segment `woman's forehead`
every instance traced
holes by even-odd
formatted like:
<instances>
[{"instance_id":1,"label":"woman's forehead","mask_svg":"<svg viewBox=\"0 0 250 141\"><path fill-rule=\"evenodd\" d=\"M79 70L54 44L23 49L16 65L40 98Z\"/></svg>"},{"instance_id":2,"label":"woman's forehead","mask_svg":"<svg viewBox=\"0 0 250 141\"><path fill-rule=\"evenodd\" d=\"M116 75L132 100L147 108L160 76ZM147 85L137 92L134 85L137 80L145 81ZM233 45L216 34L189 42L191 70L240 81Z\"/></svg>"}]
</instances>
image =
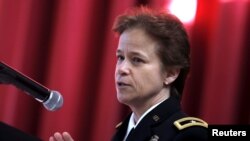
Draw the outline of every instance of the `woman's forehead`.
<instances>
[{"instance_id":1,"label":"woman's forehead","mask_svg":"<svg viewBox=\"0 0 250 141\"><path fill-rule=\"evenodd\" d=\"M118 49L116 50L135 52L140 52L142 50L150 52L154 51L156 46L158 43L145 32L144 30L140 29L131 29L127 31L126 31L122 34L121 35L119 40Z\"/></svg>"}]
</instances>

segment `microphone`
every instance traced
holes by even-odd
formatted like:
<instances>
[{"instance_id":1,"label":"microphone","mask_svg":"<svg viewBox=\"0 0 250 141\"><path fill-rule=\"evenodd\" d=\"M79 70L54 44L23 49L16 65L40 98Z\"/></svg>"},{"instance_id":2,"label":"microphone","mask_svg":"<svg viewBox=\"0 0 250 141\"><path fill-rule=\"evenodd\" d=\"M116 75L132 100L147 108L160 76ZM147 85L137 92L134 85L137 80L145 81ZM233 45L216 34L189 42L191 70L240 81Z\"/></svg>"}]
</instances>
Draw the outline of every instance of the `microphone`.
<instances>
[{"instance_id":1,"label":"microphone","mask_svg":"<svg viewBox=\"0 0 250 141\"><path fill-rule=\"evenodd\" d=\"M0 62L0 84L12 84L18 88L22 90L34 98L38 101L42 103L47 110L52 111L58 110L58 109L62 107L63 103L63 98L61 94L58 91L50 90L44 86L35 81L21 73L7 65L2 62Z\"/></svg>"}]
</instances>

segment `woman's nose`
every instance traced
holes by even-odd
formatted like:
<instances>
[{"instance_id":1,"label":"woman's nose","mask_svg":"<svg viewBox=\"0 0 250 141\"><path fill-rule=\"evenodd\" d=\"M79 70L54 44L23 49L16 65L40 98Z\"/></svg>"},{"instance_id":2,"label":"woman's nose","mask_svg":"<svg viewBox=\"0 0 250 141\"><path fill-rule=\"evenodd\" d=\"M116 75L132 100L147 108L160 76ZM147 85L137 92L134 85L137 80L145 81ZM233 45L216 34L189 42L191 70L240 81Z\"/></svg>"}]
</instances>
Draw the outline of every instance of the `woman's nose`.
<instances>
[{"instance_id":1,"label":"woman's nose","mask_svg":"<svg viewBox=\"0 0 250 141\"><path fill-rule=\"evenodd\" d=\"M117 65L117 69L119 74L126 75L124 74L129 74L130 70L130 66L128 61L123 61L122 63Z\"/></svg>"}]
</instances>

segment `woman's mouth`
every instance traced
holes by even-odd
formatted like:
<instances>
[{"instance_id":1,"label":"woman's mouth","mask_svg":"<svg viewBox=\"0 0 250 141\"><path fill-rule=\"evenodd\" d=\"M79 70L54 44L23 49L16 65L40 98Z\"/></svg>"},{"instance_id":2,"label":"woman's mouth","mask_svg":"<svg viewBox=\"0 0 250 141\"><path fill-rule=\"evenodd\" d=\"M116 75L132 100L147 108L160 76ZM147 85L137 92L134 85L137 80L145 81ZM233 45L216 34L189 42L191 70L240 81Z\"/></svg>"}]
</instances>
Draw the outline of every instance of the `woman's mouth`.
<instances>
[{"instance_id":1,"label":"woman's mouth","mask_svg":"<svg viewBox=\"0 0 250 141\"><path fill-rule=\"evenodd\" d=\"M129 84L122 82L117 82L117 86L119 87L123 87L130 86Z\"/></svg>"}]
</instances>

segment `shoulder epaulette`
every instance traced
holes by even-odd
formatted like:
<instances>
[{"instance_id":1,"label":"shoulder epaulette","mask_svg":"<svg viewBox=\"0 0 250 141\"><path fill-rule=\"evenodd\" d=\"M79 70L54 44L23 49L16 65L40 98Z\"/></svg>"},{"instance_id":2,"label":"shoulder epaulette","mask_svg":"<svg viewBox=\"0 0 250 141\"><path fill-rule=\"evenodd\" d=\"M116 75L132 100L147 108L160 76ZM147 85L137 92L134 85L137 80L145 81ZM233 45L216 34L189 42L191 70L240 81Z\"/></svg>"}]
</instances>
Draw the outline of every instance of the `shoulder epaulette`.
<instances>
[{"instance_id":1,"label":"shoulder epaulette","mask_svg":"<svg viewBox=\"0 0 250 141\"><path fill-rule=\"evenodd\" d=\"M118 123L115 127L117 130L122 124L122 122Z\"/></svg>"},{"instance_id":2,"label":"shoulder epaulette","mask_svg":"<svg viewBox=\"0 0 250 141\"><path fill-rule=\"evenodd\" d=\"M194 117L186 117L179 119L174 122L174 125L180 130L193 126L201 126L207 128L208 128L208 126L207 122L204 121L204 120Z\"/></svg>"}]
</instances>

